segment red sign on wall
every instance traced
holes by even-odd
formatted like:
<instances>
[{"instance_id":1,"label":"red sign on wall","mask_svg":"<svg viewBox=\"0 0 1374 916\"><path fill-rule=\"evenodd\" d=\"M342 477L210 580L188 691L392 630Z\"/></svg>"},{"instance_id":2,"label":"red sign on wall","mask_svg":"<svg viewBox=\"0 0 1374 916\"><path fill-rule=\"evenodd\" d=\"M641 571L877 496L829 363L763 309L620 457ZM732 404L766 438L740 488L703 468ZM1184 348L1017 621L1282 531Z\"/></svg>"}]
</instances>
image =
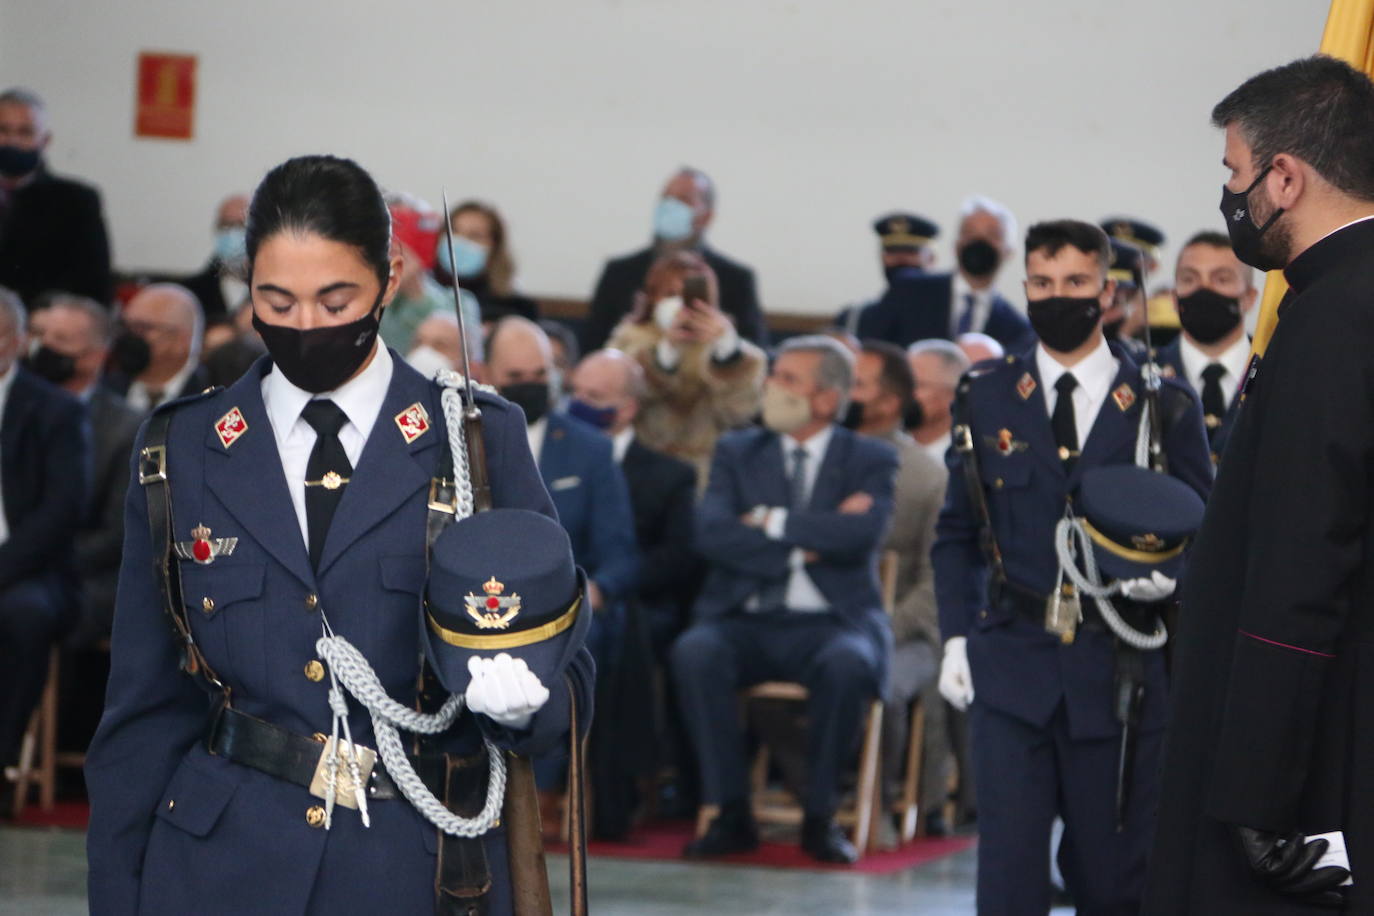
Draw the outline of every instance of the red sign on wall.
<instances>
[{"instance_id":1,"label":"red sign on wall","mask_svg":"<svg viewBox=\"0 0 1374 916\"><path fill-rule=\"evenodd\" d=\"M145 52L138 55L137 108L135 130L136 136L178 139L192 139L193 133L196 56Z\"/></svg>"}]
</instances>

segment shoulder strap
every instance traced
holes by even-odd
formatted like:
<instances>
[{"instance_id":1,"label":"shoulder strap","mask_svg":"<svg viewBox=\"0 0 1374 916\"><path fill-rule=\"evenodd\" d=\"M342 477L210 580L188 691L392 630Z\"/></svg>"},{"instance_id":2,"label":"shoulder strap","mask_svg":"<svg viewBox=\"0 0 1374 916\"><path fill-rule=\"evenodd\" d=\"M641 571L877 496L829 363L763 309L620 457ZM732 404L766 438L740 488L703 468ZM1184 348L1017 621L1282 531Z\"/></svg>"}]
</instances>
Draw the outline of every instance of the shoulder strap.
<instances>
[{"instance_id":1,"label":"shoulder strap","mask_svg":"<svg viewBox=\"0 0 1374 916\"><path fill-rule=\"evenodd\" d=\"M144 487L149 519L152 563L163 606L183 647L181 668L213 695L219 695L226 706L229 702L230 690L218 677L205 660L194 640L182 597L179 564L174 552L174 530L167 461L167 442L172 410L165 408L154 413L149 421L144 445L139 455L139 482Z\"/></svg>"},{"instance_id":2,"label":"shoulder strap","mask_svg":"<svg viewBox=\"0 0 1374 916\"><path fill-rule=\"evenodd\" d=\"M971 425L971 418L968 406L968 393L972 383L967 375L960 382L956 390L955 413L957 422L953 429L952 438L953 446L960 455L966 488L979 530L979 543L990 571L993 585L999 588L1006 584L1006 575L981 478Z\"/></svg>"}]
</instances>

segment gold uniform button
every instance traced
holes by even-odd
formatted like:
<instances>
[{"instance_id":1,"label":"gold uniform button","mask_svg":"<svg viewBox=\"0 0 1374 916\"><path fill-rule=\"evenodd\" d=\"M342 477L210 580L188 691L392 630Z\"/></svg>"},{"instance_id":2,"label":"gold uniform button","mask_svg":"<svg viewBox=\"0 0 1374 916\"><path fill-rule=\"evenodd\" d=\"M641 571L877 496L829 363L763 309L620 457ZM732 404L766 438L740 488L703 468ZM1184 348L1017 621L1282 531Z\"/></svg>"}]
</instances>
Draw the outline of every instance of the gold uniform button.
<instances>
[{"instance_id":1,"label":"gold uniform button","mask_svg":"<svg viewBox=\"0 0 1374 916\"><path fill-rule=\"evenodd\" d=\"M994 484L995 489L999 490L1003 488L1005 484L1004 480L1001 478L996 478Z\"/></svg>"},{"instance_id":2,"label":"gold uniform button","mask_svg":"<svg viewBox=\"0 0 1374 916\"><path fill-rule=\"evenodd\" d=\"M325 734L320 732L312 733L312 739L317 742L322 743L326 743L328 739Z\"/></svg>"},{"instance_id":3,"label":"gold uniform button","mask_svg":"<svg viewBox=\"0 0 1374 916\"><path fill-rule=\"evenodd\" d=\"M319 602L318 596L312 592L311 594L307 595L304 601L306 609L313 612L317 607Z\"/></svg>"},{"instance_id":4,"label":"gold uniform button","mask_svg":"<svg viewBox=\"0 0 1374 916\"><path fill-rule=\"evenodd\" d=\"M209 613L213 612L215 605L214 600L210 597L207 596L203 598L202 605L204 612Z\"/></svg>"},{"instance_id":5,"label":"gold uniform button","mask_svg":"<svg viewBox=\"0 0 1374 916\"><path fill-rule=\"evenodd\" d=\"M323 664L318 659L313 659L305 665L304 670L305 676L310 680L314 682L319 682L324 678L325 672Z\"/></svg>"},{"instance_id":6,"label":"gold uniform button","mask_svg":"<svg viewBox=\"0 0 1374 916\"><path fill-rule=\"evenodd\" d=\"M169 811L174 810L175 800L169 800L167 807Z\"/></svg>"},{"instance_id":7,"label":"gold uniform button","mask_svg":"<svg viewBox=\"0 0 1374 916\"><path fill-rule=\"evenodd\" d=\"M316 805L307 809L305 816L306 821L309 826L316 828L323 826L325 819L325 811L323 807Z\"/></svg>"},{"instance_id":8,"label":"gold uniform button","mask_svg":"<svg viewBox=\"0 0 1374 916\"><path fill-rule=\"evenodd\" d=\"M979 613L979 619L986 619L988 616L988 612L985 610L981 610Z\"/></svg>"}]
</instances>

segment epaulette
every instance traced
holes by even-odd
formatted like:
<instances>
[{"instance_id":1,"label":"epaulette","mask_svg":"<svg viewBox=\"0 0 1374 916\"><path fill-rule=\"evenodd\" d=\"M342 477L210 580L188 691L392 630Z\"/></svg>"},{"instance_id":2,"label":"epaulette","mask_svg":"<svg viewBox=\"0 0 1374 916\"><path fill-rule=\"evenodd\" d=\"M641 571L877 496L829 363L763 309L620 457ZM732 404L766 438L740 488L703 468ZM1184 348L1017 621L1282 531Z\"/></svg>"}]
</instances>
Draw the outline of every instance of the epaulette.
<instances>
[{"instance_id":1,"label":"epaulette","mask_svg":"<svg viewBox=\"0 0 1374 916\"><path fill-rule=\"evenodd\" d=\"M152 410L152 414L160 414L182 406L200 401L216 395L224 390L224 386L210 386L199 392L182 396L162 402Z\"/></svg>"}]
</instances>

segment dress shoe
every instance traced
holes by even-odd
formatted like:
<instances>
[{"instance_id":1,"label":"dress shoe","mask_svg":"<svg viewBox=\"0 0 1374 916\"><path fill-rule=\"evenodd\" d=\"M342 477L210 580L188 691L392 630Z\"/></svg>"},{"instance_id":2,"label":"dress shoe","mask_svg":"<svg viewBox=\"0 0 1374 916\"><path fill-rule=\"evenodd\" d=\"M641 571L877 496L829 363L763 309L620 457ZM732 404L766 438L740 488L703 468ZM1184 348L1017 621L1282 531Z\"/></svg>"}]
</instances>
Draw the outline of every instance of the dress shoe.
<instances>
[{"instance_id":1,"label":"dress shoe","mask_svg":"<svg viewBox=\"0 0 1374 916\"><path fill-rule=\"evenodd\" d=\"M804 852L821 862L837 864L854 864L858 859L857 849L848 840L833 819L808 816L803 821L801 845Z\"/></svg>"},{"instance_id":2,"label":"dress shoe","mask_svg":"<svg viewBox=\"0 0 1374 916\"><path fill-rule=\"evenodd\" d=\"M925 836L930 837L945 837L949 835L950 831L947 823L942 812L937 810L928 814L925 820L924 831Z\"/></svg>"},{"instance_id":3,"label":"dress shoe","mask_svg":"<svg viewBox=\"0 0 1374 916\"><path fill-rule=\"evenodd\" d=\"M713 819L706 832L686 845L683 853L686 858L707 858L747 852L757 849L759 843L757 828L747 801L723 804L720 813Z\"/></svg>"}]
</instances>

